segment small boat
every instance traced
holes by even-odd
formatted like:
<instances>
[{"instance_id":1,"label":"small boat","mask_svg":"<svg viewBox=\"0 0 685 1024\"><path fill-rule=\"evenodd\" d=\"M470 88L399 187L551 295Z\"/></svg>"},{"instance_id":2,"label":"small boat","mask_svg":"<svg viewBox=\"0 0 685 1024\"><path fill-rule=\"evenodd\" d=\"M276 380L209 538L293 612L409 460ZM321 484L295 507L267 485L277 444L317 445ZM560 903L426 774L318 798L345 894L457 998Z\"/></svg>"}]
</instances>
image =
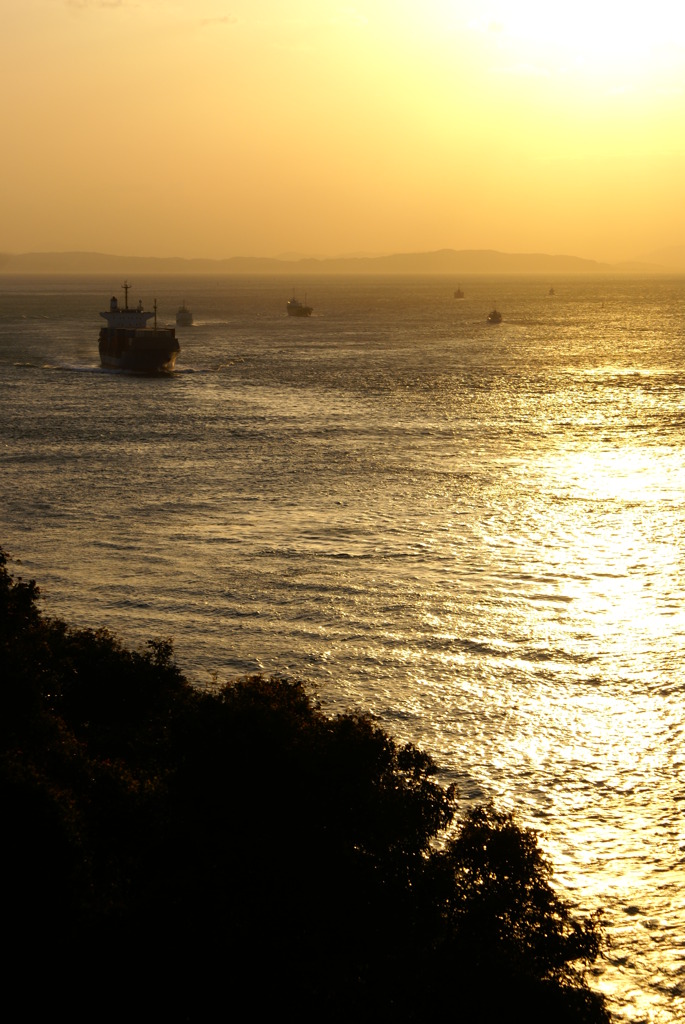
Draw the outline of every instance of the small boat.
<instances>
[{"instance_id":1,"label":"small boat","mask_svg":"<svg viewBox=\"0 0 685 1024\"><path fill-rule=\"evenodd\" d=\"M494 309L488 314L487 321L493 324L498 324L502 322L502 314L496 308L492 308Z\"/></svg>"},{"instance_id":2,"label":"small boat","mask_svg":"<svg viewBox=\"0 0 685 1024\"><path fill-rule=\"evenodd\" d=\"M306 295L305 298L305 304L301 303L294 295L287 303L287 312L289 316L311 316L313 311L313 307L306 305Z\"/></svg>"},{"instance_id":3,"label":"small boat","mask_svg":"<svg viewBox=\"0 0 685 1024\"><path fill-rule=\"evenodd\" d=\"M550 287L548 293L551 296L555 295L555 291L554 287Z\"/></svg>"},{"instance_id":4,"label":"small boat","mask_svg":"<svg viewBox=\"0 0 685 1024\"><path fill-rule=\"evenodd\" d=\"M124 282L124 307L120 307L116 296L111 297L109 310L99 314L107 321L107 326L100 329L99 338L99 352L102 366L111 369L120 369L144 373L159 373L173 370L180 346L173 327L158 328L157 323L157 304L155 299L152 311L145 311L141 300L135 308L128 308L128 293L130 286L128 282ZM154 317L154 326L149 327L147 321Z\"/></svg>"},{"instance_id":5,"label":"small boat","mask_svg":"<svg viewBox=\"0 0 685 1024\"><path fill-rule=\"evenodd\" d=\"M193 315L191 309L186 304L185 299L179 307L176 314L176 324L179 326L193 326Z\"/></svg>"},{"instance_id":6,"label":"small boat","mask_svg":"<svg viewBox=\"0 0 685 1024\"><path fill-rule=\"evenodd\" d=\"M459 299L464 298L464 293L460 286L454 291L454 298L455 298Z\"/></svg>"}]
</instances>

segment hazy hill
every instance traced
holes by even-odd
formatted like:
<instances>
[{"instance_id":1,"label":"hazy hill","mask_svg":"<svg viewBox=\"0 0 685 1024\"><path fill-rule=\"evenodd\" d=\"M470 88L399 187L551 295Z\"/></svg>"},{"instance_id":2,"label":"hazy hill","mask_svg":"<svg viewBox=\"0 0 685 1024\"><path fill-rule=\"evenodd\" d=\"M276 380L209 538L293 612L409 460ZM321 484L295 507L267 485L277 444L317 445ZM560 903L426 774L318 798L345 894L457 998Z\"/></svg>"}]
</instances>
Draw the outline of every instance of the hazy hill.
<instances>
[{"instance_id":1,"label":"hazy hill","mask_svg":"<svg viewBox=\"0 0 685 1024\"><path fill-rule=\"evenodd\" d=\"M561 275L607 273L662 273L670 268L654 262L609 264L567 255L554 255L542 253L505 253L493 250L461 250L444 249L433 252L396 254L384 256L352 256L336 258L282 258L236 257L218 260L127 256L87 252L0 254L0 274L131 274L135 272L191 275L282 274L292 277L294 273L310 276L326 274L427 275Z\"/></svg>"},{"instance_id":2,"label":"hazy hill","mask_svg":"<svg viewBox=\"0 0 685 1024\"><path fill-rule=\"evenodd\" d=\"M685 246L671 246L651 252L644 257L645 261L661 265L668 272L681 273L685 273Z\"/></svg>"}]
</instances>

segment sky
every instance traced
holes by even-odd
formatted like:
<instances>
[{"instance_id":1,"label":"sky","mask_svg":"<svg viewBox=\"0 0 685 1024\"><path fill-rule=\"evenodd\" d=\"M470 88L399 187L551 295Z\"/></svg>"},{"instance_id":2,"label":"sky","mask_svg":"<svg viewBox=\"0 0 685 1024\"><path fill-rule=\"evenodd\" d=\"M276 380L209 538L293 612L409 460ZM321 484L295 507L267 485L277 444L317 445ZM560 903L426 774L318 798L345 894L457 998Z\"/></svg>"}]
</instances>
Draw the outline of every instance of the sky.
<instances>
[{"instance_id":1,"label":"sky","mask_svg":"<svg viewBox=\"0 0 685 1024\"><path fill-rule=\"evenodd\" d=\"M3 0L3 59L0 67L5 139L0 167L0 252L93 251L124 255L202 257L378 254L431 251L444 248L560 253L616 262L685 244L685 6L672 0L577 0L567 5L537 0L121 0Z\"/></svg>"}]
</instances>

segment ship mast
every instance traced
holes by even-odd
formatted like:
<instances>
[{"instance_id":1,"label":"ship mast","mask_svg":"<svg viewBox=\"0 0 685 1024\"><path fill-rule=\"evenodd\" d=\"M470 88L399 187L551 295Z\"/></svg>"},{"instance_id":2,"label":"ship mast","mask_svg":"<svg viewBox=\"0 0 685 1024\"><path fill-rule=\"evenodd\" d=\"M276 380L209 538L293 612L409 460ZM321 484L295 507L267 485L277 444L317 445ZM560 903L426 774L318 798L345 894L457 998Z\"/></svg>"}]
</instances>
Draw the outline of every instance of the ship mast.
<instances>
[{"instance_id":1,"label":"ship mast","mask_svg":"<svg viewBox=\"0 0 685 1024\"><path fill-rule=\"evenodd\" d=\"M128 291L131 285L126 281L120 286L124 289L125 297L125 309L128 310Z\"/></svg>"}]
</instances>

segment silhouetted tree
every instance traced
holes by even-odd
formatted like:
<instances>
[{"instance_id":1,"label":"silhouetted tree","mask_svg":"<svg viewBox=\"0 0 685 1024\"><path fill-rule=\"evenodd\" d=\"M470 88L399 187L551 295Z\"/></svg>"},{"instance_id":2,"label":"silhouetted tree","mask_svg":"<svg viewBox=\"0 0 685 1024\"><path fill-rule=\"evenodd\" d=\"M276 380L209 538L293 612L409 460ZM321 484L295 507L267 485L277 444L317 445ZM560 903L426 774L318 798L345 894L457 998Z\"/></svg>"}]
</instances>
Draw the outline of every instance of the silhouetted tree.
<instances>
[{"instance_id":1,"label":"silhouetted tree","mask_svg":"<svg viewBox=\"0 0 685 1024\"><path fill-rule=\"evenodd\" d=\"M13 949L6 962L27 1010L61 1007L74 1019L105 1019L152 1013L176 1020L203 1021L216 1013L289 1015L308 1021L367 1020L423 1021L438 1016L460 1021L607 1022L604 1001L587 986L585 970L600 955L603 939L597 916L581 917L557 894L534 833L489 805L456 817L456 794L437 783L434 760L411 745L399 745L366 715L326 716L299 682L250 676L211 694L191 687L175 665L170 641L151 641L143 652L128 651L108 630L80 630L40 614L36 584L13 579L0 549L0 787L4 832L1 850L3 924Z\"/></svg>"}]
</instances>

